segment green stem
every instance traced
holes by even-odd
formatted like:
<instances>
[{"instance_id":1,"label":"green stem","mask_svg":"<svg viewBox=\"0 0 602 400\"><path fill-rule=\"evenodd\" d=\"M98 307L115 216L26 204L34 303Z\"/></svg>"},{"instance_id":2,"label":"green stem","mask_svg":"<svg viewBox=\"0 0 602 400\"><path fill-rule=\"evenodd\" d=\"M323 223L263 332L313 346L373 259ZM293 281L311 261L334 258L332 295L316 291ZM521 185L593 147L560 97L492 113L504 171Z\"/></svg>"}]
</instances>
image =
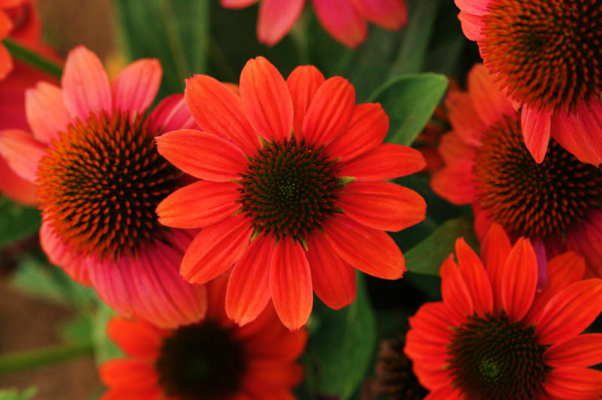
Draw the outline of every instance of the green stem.
<instances>
[{"instance_id":1,"label":"green stem","mask_svg":"<svg viewBox=\"0 0 602 400\"><path fill-rule=\"evenodd\" d=\"M0 356L0 374L16 372L23 370L45 366L93 354L94 350L93 342L89 341L64 345L54 346L36 350L8 354Z\"/></svg>"},{"instance_id":2,"label":"green stem","mask_svg":"<svg viewBox=\"0 0 602 400\"><path fill-rule=\"evenodd\" d=\"M11 39L4 39L2 42L6 47L14 58L39 70L60 79L63 72L63 68L51 60L19 44L15 41Z\"/></svg>"}]
</instances>

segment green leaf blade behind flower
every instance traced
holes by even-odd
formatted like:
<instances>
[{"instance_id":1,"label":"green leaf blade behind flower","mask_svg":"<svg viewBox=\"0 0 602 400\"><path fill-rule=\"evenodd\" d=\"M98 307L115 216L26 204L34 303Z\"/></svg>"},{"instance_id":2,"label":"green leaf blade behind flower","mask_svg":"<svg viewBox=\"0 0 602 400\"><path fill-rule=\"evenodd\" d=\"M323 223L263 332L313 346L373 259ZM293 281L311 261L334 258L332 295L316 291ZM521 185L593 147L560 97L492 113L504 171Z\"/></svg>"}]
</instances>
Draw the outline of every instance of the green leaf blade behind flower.
<instances>
[{"instance_id":1,"label":"green leaf blade behind flower","mask_svg":"<svg viewBox=\"0 0 602 400\"><path fill-rule=\"evenodd\" d=\"M39 211L35 208L22 206L12 202L4 197L0 196L0 249L12 243L36 233L39 229L41 225L41 219Z\"/></svg>"},{"instance_id":2,"label":"green leaf blade behind flower","mask_svg":"<svg viewBox=\"0 0 602 400\"><path fill-rule=\"evenodd\" d=\"M447 77L436 74L428 73L424 74L412 74L402 76L380 87L371 97L369 101L381 104L389 117L390 127L386 142L404 145L411 145L417 135L421 132L444 95L447 88Z\"/></svg>"}]
</instances>

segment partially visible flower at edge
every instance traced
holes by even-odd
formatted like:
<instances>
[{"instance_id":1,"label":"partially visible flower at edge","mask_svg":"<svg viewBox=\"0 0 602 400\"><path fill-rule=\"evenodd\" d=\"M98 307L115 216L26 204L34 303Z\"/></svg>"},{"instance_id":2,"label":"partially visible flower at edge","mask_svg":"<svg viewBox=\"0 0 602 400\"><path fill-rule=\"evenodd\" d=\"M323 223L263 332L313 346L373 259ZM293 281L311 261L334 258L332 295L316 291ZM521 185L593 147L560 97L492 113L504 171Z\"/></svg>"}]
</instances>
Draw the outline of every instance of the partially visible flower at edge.
<instances>
[{"instance_id":1,"label":"partially visible flower at edge","mask_svg":"<svg viewBox=\"0 0 602 400\"><path fill-rule=\"evenodd\" d=\"M414 361L414 370L422 385L431 390L426 400L481 399L501 400L510 399L598 399L602 394L602 372L589 368L602 362L602 334L580 334L602 313L602 279L582 280L585 267L583 259L572 252L563 254L550 261L550 284L541 292L537 292L538 272L536 255L529 240L522 238L512 247L501 226L493 224L482 245L481 258L460 238L456 243L456 262L451 255L440 268L443 301L425 304L409 320L411 328L406 337L405 353Z\"/></svg>"},{"instance_id":2,"label":"partially visible flower at edge","mask_svg":"<svg viewBox=\"0 0 602 400\"><path fill-rule=\"evenodd\" d=\"M398 30L407 23L408 16L405 0L312 0L313 7L322 26L338 41L348 47L355 48L366 40L368 29L367 22L371 22L385 29L392 30ZM306 0L221 0L222 6L237 9L244 8L260 1L257 34L259 41L270 46L279 42L292 28L300 17Z\"/></svg>"}]
</instances>

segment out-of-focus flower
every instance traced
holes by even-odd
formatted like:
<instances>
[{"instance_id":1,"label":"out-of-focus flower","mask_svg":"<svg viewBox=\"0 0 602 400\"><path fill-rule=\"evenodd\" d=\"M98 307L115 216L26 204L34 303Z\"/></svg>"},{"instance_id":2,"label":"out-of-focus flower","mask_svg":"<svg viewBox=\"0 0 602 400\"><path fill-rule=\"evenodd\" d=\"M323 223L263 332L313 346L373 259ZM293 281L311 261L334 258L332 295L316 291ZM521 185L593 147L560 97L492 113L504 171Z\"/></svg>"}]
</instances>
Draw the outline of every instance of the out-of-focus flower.
<instances>
[{"instance_id":1,"label":"out-of-focus flower","mask_svg":"<svg viewBox=\"0 0 602 400\"><path fill-rule=\"evenodd\" d=\"M110 85L103 67L96 55L81 46L69 52L62 81L62 88L43 82L26 93L27 118L34 135L18 130L0 131L0 152L17 174L37 185L42 216L41 243L50 260L62 268L76 281L94 287L102 299L121 314L139 316L162 326L173 326L196 321L205 314L206 302L204 287L186 284L176 269L192 237L188 231L167 229L159 224L155 212L156 205L180 185L181 174L158 154L154 140L157 135L176 129L196 127L181 94L167 98L145 119L144 113L154 99L163 73L157 60L140 60L127 67Z\"/></svg>"},{"instance_id":2,"label":"out-of-focus flower","mask_svg":"<svg viewBox=\"0 0 602 400\"><path fill-rule=\"evenodd\" d=\"M441 267L443 301L423 305L414 317L409 319L411 328L406 337L405 353L414 361L414 370L422 385L432 391L425 399L500 399L593 399L602 396L602 371L587 368L602 362L602 334L579 334L591 324L602 311L602 279L582 280L585 266L582 258L571 252L563 254L550 261L550 282L545 290L537 292L538 272L536 255L528 239L521 238L511 249L510 241L500 226L493 224L482 246L482 261L461 238L456 243L456 261L450 256Z\"/></svg>"},{"instance_id":3,"label":"out-of-focus flower","mask_svg":"<svg viewBox=\"0 0 602 400\"><path fill-rule=\"evenodd\" d=\"M38 44L41 36L41 26L39 16L35 4L35 0L0 0L0 41L9 37L18 41L23 44L30 46ZM0 43L0 80L5 79L15 67L11 56L5 46Z\"/></svg>"},{"instance_id":4,"label":"out-of-focus flower","mask_svg":"<svg viewBox=\"0 0 602 400\"><path fill-rule=\"evenodd\" d=\"M171 227L204 228L190 246L182 262L181 273L189 282L206 283L233 267L226 304L228 315L242 325L255 319L272 298L279 316L287 327L294 329L304 325L312 311L313 291L330 307L338 309L352 302L356 294L355 268L374 276L386 279L399 279L406 269L401 251L386 231L400 231L425 219L426 203L416 192L383 180L416 173L426 165L419 151L404 146L382 143L389 128L388 118L380 104L355 104L355 90L347 80L337 76L326 80L314 66L298 67L285 81L275 67L263 57L248 61L241 74L239 95L209 76L198 75L188 80L185 94L190 111L203 131L185 130L169 133L157 138L159 152L181 170L203 180L179 190L162 202L157 209L161 223Z\"/></svg>"},{"instance_id":5,"label":"out-of-focus flower","mask_svg":"<svg viewBox=\"0 0 602 400\"><path fill-rule=\"evenodd\" d=\"M182 400L191 399L228 400L259 399L294 399L291 389L303 379L303 367L295 362L305 348L308 335L305 329L289 332L280 322L272 306L268 306L255 321L243 327L236 326L224 313L224 301L227 281L220 279L208 285L209 302L207 317L200 322L170 330L163 329L139 320L130 321L116 316L108 323L107 334L125 354L127 358L109 360L100 366L100 377L109 390L102 396L101 400L160 399Z\"/></svg>"},{"instance_id":6,"label":"out-of-focus flower","mask_svg":"<svg viewBox=\"0 0 602 400\"><path fill-rule=\"evenodd\" d=\"M408 18L405 0L312 0L313 7L320 22L327 31L338 41L348 47L355 48L366 40L369 21L387 30L397 30L406 24ZM257 28L258 41L271 46L277 43L292 29L302 12L306 0L261 0ZM248 7L259 0L221 0L222 6L236 9Z\"/></svg>"},{"instance_id":7,"label":"out-of-focus flower","mask_svg":"<svg viewBox=\"0 0 602 400\"><path fill-rule=\"evenodd\" d=\"M552 257L569 249L580 253L586 260L589 267L589 274L602 278L602 211L599 206L602 199L602 172L596 167L581 162L553 140L550 144L544 163L539 164L531 157L523 141L519 115L501 92L496 89L484 67L477 64L469 74L468 92L450 91L445 102L454 131L442 137L440 152L446 164L445 168L433 175L431 186L436 193L455 204L471 204L476 215L475 229L481 238L487 232L492 222L500 223L512 238L527 237L531 239L540 260L542 278L541 287L545 286L545 256Z\"/></svg>"},{"instance_id":8,"label":"out-of-focus flower","mask_svg":"<svg viewBox=\"0 0 602 400\"><path fill-rule=\"evenodd\" d=\"M602 0L561 0L551 2L547 0L454 0L461 11L459 15L465 35L478 43L484 62L495 81L517 108L522 108L521 122L524 139L531 154L538 163L542 162L546 153L550 136L581 161L598 165L602 159L602 50Z\"/></svg>"}]
</instances>

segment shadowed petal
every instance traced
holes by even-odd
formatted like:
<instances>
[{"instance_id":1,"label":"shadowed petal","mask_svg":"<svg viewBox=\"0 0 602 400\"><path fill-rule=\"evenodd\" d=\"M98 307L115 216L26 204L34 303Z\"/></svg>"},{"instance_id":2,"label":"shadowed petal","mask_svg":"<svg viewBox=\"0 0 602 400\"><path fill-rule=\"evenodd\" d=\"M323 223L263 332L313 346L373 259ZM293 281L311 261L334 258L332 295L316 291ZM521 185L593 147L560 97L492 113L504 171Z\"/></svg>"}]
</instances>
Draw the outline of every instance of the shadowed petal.
<instances>
[{"instance_id":1,"label":"shadowed petal","mask_svg":"<svg viewBox=\"0 0 602 400\"><path fill-rule=\"evenodd\" d=\"M370 21L385 29L392 30L397 30L407 23L408 17L408 13L405 0L355 0L354 3L359 9L362 15Z\"/></svg>"},{"instance_id":2,"label":"shadowed petal","mask_svg":"<svg viewBox=\"0 0 602 400\"><path fill-rule=\"evenodd\" d=\"M354 48L365 41L367 34L368 27L366 22L354 5L352 1L346 0L312 0L315 12L322 26L338 41L350 48Z\"/></svg>"}]
</instances>

